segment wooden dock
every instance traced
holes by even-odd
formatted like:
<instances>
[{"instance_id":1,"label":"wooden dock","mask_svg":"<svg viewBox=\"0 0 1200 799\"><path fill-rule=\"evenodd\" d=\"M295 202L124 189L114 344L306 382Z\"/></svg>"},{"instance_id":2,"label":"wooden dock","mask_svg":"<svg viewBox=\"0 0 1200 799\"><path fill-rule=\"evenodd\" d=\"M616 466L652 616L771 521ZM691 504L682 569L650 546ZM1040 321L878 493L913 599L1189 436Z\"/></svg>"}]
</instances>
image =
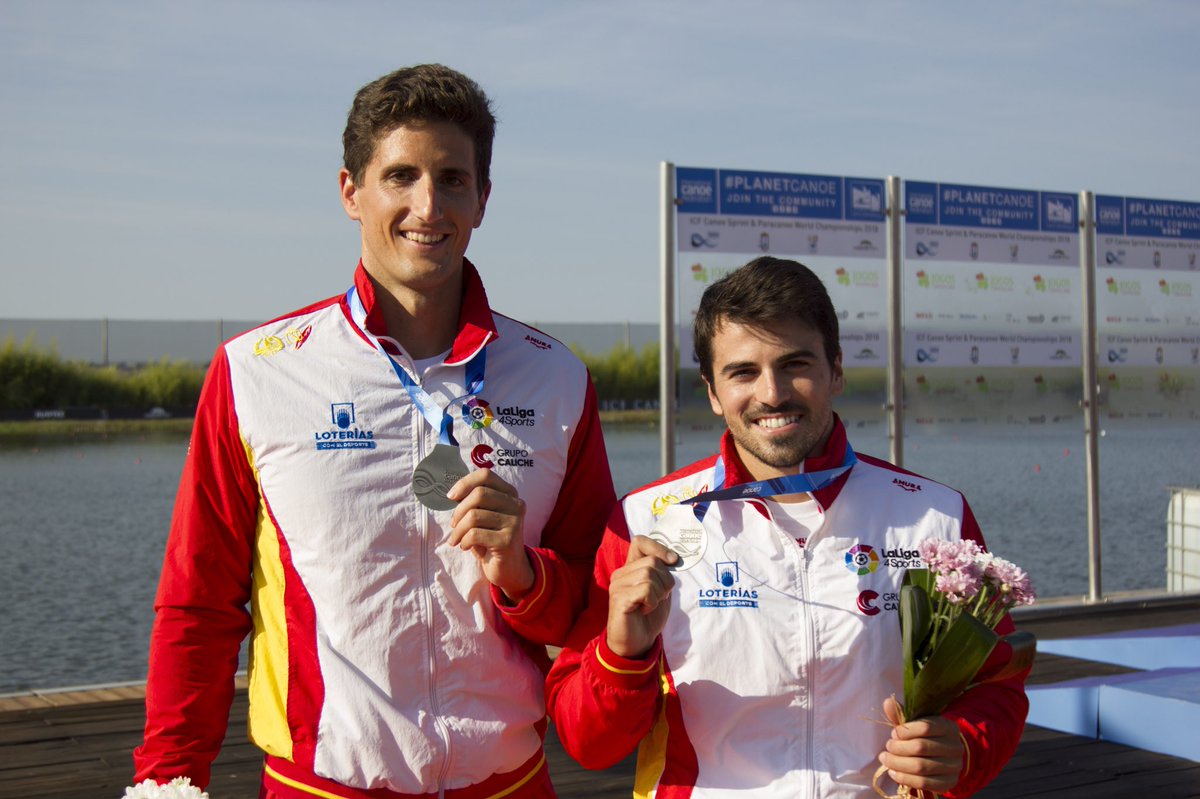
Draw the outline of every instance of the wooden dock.
<instances>
[{"instance_id":1,"label":"wooden dock","mask_svg":"<svg viewBox=\"0 0 1200 799\"><path fill-rule=\"evenodd\" d=\"M144 692L140 684L0 697L0 799L119 799L131 778L131 750L141 742ZM1200 799L1200 763L1028 725L1015 756L999 779L975 797L982 799L1040 798L1049 799ZM1193 623L1200 618L1200 595L1133 598L1092 606L1049 604L1019 614L1017 625L1047 639ZM245 738L246 691L239 686L224 748L214 766L209 792L213 799L257 799L261 754ZM585 772L566 756L552 731L546 742L554 783L562 799L627 799L631 794L634 757L604 772ZM1044 684L1082 677L1124 673L1132 669L1046 654L1038 657L1029 684Z\"/></svg>"}]
</instances>

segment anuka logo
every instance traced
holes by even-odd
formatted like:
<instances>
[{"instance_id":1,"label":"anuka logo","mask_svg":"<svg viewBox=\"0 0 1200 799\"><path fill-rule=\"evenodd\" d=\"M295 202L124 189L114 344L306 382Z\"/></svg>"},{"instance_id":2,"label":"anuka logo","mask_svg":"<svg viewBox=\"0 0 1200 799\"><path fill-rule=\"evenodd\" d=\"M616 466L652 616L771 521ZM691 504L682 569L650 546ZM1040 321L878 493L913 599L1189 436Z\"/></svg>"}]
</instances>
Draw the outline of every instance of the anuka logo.
<instances>
[{"instance_id":1,"label":"anuka logo","mask_svg":"<svg viewBox=\"0 0 1200 799\"><path fill-rule=\"evenodd\" d=\"M892 480L893 485L898 486L908 492L918 492L922 490L922 488L920 484L896 478Z\"/></svg>"},{"instance_id":2,"label":"anuka logo","mask_svg":"<svg viewBox=\"0 0 1200 799\"><path fill-rule=\"evenodd\" d=\"M550 343L527 334L524 340L528 342L537 348L543 350L548 350L553 347Z\"/></svg>"},{"instance_id":3,"label":"anuka logo","mask_svg":"<svg viewBox=\"0 0 1200 799\"><path fill-rule=\"evenodd\" d=\"M731 607L758 608L758 594L756 589L748 589L740 587L740 569L737 561L719 562L715 564L715 577L719 587L698 589L699 606L710 608L726 608Z\"/></svg>"},{"instance_id":4,"label":"anuka logo","mask_svg":"<svg viewBox=\"0 0 1200 799\"><path fill-rule=\"evenodd\" d=\"M374 430L362 430L357 424L355 405L351 402L331 403L331 422L334 429L314 432L315 446L317 450L363 449L375 449Z\"/></svg>"}]
</instances>

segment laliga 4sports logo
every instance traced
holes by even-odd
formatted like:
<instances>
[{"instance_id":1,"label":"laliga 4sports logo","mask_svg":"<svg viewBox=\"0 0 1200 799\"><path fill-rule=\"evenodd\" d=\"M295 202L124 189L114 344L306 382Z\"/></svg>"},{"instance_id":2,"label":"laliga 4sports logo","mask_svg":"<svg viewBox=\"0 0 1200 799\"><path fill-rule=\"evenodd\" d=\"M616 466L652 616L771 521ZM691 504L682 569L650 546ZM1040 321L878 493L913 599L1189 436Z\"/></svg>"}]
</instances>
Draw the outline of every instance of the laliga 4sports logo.
<instances>
[{"instance_id":1,"label":"laliga 4sports logo","mask_svg":"<svg viewBox=\"0 0 1200 799\"><path fill-rule=\"evenodd\" d=\"M845 555L845 565L848 570L860 576L864 576L872 573L877 569L880 559L872 546L865 544L858 544L848 550Z\"/></svg>"},{"instance_id":2,"label":"laliga 4sports logo","mask_svg":"<svg viewBox=\"0 0 1200 799\"><path fill-rule=\"evenodd\" d=\"M471 428L477 430L490 426L493 420L493 415L489 404L481 398L473 397L462 405L462 416L465 423L469 424Z\"/></svg>"}]
</instances>

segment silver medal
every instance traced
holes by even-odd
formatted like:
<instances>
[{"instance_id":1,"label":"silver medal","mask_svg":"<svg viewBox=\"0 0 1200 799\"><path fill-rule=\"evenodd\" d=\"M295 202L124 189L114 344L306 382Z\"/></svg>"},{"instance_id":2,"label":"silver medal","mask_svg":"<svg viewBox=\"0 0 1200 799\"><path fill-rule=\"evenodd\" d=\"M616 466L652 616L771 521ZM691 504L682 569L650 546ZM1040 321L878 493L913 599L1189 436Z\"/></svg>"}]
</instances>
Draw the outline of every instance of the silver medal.
<instances>
[{"instance_id":1,"label":"silver medal","mask_svg":"<svg viewBox=\"0 0 1200 799\"><path fill-rule=\"evenodd\" d=\"M696 519L691 505L674 504L667 507L658 520L653 531L647 537L675 551L681 559L673 568L679 571L686 571L701 561L707 548L707 537L702 523Z\"/></svg>"},{"instance_id":2,"label":"silver medal","mask_svg":"<svg viewBox=\"0 0 1200 799\"><path fill-rule=\"evenodd\" d=\"M457 448L439 443L416 467L413 474L413 489L419 501L431 510L452 510L458 503L447 498L447 493L455 483L469 472Z\"/></svg>"}]
</instances>

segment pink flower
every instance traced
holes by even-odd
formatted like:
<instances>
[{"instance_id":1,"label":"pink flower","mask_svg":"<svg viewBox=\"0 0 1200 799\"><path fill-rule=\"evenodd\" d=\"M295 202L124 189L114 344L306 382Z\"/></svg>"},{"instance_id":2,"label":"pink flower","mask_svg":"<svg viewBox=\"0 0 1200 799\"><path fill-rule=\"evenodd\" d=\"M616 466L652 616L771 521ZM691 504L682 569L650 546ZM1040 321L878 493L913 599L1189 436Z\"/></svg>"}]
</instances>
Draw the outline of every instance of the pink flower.
<instances>
[{"instance_id":1,"label":"pink flower","mask_svg":"<svg viewBox=\"0 0 1200 799\"><path fill-rule=\"evenodd\" d=\"M982 581L979 574L970 569L963 569L938 574L936 581L936 589L946 595L948 601L955 604L968 600L977 596L982 585Z\"/></svg>"},{"instance_id":2,"label":"pink flower","mask_svg":"<svg viewBox=\"0 0 1200 799\"><path fill-rule=\"evenodd\" d=\"M939 554L945 570L961 570L973 565L982 551L974 541L966 540L955 542L944 542Z\"/></svg>"},{"instance_id":3,"label":"pink flower","mask_svg":"<svg viewBox=\"0 0 1200 799\"><path fill-rule=\"evenodd\" d=\"M921 558L932 570L937 571L940 564L939 553L940 545L942 542L937 539L928 539L921 542L918 549Z\"/></svg>"},{"instance_id":4,"label":"pink flower","mask_svg":"<svg viewBox=\"0 0 1200 799\"><path fill-rule=\"evenodd\" d=\"M920 545L919 550L922 558L929 566L931 570L941 573L963 569L974 562L982 552L978 545L974 542L969 540L951 541L937 540L926 540Z\"/></svg>"},{"instance_id":5,"label":"pink flower","mask_svg":"<svg viewBox=\"0 0 1200 799\"><path fill-rule=\"evenodd\" d=\"M1001 558L993 558L986 571L987 576L994 582L997 588L1002 594L1006 595L1006 605L1032 604L1036 597L1029 577L1024 570L1012 563Z\"/></svg>"}]
</instances>

